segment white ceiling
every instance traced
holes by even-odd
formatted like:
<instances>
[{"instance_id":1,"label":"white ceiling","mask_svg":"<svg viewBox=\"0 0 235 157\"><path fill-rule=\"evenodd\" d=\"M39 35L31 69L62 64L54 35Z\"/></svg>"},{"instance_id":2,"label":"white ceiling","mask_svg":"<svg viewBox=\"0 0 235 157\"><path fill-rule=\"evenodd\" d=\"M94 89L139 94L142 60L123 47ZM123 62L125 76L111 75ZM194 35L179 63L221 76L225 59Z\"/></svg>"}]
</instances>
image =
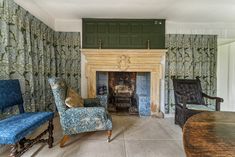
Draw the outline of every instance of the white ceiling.
<instances>
[{"instance_id":1,"label":"white ceiling","mask_svg":"<svg viewBox=\"0 0 235 157\"><path fill-rule=\"evenodd\" d=\"M22 4L27 3L31 1L40 8L42 12L45 12L55 19L66 19L89 18L161 18L173 21L186 22L235 22L235 0L20 0Z\"/></svg>"},{"instance_id":2,"label":"white ceiling","mask_svg":"<svg viewBox=\"0 0 235 157\"><path fill-rule=\"evenodd\" d=\"M227 24L231 23L235 24L235 0L16 0L14 1L23 7L28 10L37 17L38 17L47 24L51 26L53 22L63 20L67 21L76 20L83 18L149 18L157 18L166 19L167 21L185 23L220 23Z\"/></svg>"}]
</instances>

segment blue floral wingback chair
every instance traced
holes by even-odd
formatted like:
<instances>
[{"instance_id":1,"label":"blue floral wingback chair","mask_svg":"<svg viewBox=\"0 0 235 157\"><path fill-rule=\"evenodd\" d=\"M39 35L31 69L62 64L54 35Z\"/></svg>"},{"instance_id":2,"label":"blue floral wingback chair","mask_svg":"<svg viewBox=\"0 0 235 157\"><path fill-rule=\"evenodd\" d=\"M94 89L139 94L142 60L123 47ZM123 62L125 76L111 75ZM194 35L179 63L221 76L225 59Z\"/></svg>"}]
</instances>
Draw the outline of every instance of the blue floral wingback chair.
<instances>
[{"instance_id":1,"label":"blue floral wingback chair","mask_svg":"<svg viewBox=\"0 0 235 157\"><path fill-rule=\"evenodd\" d=\"M60 142L60 147L63 147L65 143L69 138L69 135L72 135L84 132L88 132L106 130L108 131L108 142L110 142L110 138L112 133L112 121L111 116L107 114L106 110L104 107L100 106L99 101L96 99L85 99L84 102L84 107L72 108L68 108L65 104L66 95L67 91L67 86L65 82L62 78L54 77L53 78L49 78L49 82L51 86L53 93L58 112L59 112L61 126L62 126L64 136L63 137Z\"/></svg>"}]
</instances>

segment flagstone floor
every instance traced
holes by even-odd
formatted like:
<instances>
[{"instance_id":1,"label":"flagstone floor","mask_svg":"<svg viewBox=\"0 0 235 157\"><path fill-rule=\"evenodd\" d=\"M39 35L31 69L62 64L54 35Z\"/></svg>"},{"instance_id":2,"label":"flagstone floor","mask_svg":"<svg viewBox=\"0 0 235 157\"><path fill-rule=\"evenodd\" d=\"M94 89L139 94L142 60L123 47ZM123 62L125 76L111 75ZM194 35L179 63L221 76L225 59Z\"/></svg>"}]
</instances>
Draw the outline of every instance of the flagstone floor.
<instances>
[{"instance_id":1,"label":"flagstone floor","mask_svg":"<svg viewBox=\"0 0 235 157\"><path fill-rule=\"evenodd\" d=\"M113 121L113 130L112 141L109 143L106 142L106 131L88 133L84 133L71 137L69 141L66 144L64 148L59 148L59 142L63 135L60 126L59 119L57 116L54 120L55 129L54 130L54 136L55 140L53 148L49 149L46 144L38 144L29 149L30 150L23 154L23 157L91 157L185 157L182 140L182 131L180 127L174 124L174 118L157 119L159 118L142 118L135 116L122 116L112 115ZM8 156L8 150L0 155L1 156ZM46 127L46 125L38 130L39 131Z\"/></svg>"}]
</instances>

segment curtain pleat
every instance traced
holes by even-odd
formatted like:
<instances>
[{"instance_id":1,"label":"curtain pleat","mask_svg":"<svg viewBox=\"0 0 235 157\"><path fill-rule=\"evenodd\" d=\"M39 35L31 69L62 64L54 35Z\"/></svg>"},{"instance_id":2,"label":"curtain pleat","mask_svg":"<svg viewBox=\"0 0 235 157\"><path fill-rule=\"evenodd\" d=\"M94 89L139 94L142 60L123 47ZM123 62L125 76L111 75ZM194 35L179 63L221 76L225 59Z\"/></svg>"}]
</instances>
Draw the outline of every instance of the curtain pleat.
<instances>
[{"instance_id":1,"label":"curtain pleat","mask_svg":"<svg viewBox=\"0 0 235 157\"><path fill-rule=\"evenodd\" d=\"M175 76L182 79L192 79L199 76L203 90L206 93L213 96L216 95L216 74L217 52L217 35L195 35L173 34L166 34L166 47L168 50L166 58L165 89L165 113L173 113L175 108L173 85L171 77ZM209 100L208 105L214 105Z\"/></svg>"},{"instance_id":2,"label":"curtain pleat","mask_svg":"<svg viewBox=\"0 0 235 157\"><path fill-rule=\"evenodd\" d=\"M0 75L0 79L19 79L25 104L24 105L26 111L44 111L48 110L55 111L55 106L51 90L47 80L51 76L61 76L76 89L80 92L80 81L81 77L80 70L80 34L76 33L56 32L25 10L19 6L12 0L0 0ZM12 109L6 113L11 114L17 112L17 109Z\"/></svg>"}]
</instances>

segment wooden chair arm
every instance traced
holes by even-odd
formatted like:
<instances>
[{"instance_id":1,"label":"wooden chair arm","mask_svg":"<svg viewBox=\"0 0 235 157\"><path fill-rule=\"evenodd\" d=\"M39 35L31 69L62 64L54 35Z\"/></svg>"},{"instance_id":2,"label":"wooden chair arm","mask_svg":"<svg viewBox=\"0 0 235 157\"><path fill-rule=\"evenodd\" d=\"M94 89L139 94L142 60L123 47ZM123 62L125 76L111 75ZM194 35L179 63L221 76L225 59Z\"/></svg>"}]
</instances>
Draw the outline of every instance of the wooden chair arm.
<instances>
[{"instance_id":1,"label":"wooden chair arm","mask_svg":"<svg viewBox=\"0 0 235 157\"><path fill-rule=\"evenodd\" d=\"M213 99L214 99L219 102L223 102L224 101L223 98L210 96L204 93L202 93L202 96L206 98Z\"/></svg>"},{"instance_id":2,"label":"wooden chair arm","mask_svg":"<svg viewBox=\"0 0 235 157\"><path fill-rule=\"evenodd\" d=\"M202 96L206 98L216 100L216 111L220 111L220 103L224 101L223 98L217 97L213 97L208 95L204 93L202 93Z\"/></svg>"}]
</instances>

